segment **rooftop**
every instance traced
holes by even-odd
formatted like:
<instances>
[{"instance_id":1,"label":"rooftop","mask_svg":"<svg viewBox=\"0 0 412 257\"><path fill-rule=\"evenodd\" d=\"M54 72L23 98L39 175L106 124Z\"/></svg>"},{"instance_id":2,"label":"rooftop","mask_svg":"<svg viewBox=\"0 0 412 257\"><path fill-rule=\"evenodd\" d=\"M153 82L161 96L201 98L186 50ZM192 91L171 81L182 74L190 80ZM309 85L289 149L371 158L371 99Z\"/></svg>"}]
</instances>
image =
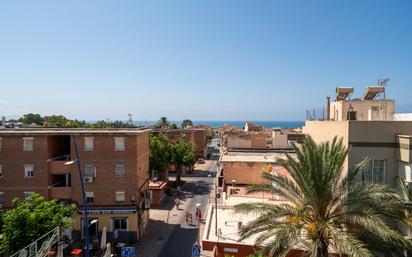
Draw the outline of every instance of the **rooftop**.
<instances>
[{"instance_id":1,"label":"rooftop","mask_svg":"<svg viewBox=\"0 0 412 257\"><path fill-rule=\"evenodd\" d=\"M245 152L228 152L228 154L222 156L221 161L222 162L254 162L271 163L275 163L278 161L277 160L286 158L286 154L284 153L263 153L249 152L251 153Z\"/></svg>"},{"instance_id":2,"label":"rooftop","mask_svg":"<svg viewBox=\"0 0 412 257\"><path fill-rule=\"evenodd\" d=\"M67 134L71 135L86 134L102 134L115 135L119 134L126 135L135 135L151 131L151 130L145 127L140 128L112 128L104 129L82 128L24 128L4 129L0 129L0 136L3 135L67 135Z\"/></svg>"}]
</instances>

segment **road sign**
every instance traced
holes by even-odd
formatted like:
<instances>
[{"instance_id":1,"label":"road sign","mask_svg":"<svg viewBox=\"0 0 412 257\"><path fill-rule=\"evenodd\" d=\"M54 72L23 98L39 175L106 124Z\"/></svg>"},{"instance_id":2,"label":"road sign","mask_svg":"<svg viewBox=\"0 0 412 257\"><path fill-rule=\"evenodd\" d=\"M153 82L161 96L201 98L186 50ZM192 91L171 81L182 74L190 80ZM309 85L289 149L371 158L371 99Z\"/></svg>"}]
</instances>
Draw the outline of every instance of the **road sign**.
<instances>
[{"instance_id":1,"label":"road sign","mask_svg":"<svg viewBox=\"0 0 412 257\"><path fill-rule=\"evenodd\" d=\"M200 247L197 243L193 245L192 250L192 256L195 257L199 257L201 252L201 248Z\"/></svg>"},{"instance_id":2,"label":"road sign","mask_svg":"<svg viewBox=\"0 0 412 257\"><path fill-rule=\"evenodd\" d=\"M121 256L124 257L135 257L135 248L133 247L122 247L121 250Z\"/></svg>"}]
</instances>

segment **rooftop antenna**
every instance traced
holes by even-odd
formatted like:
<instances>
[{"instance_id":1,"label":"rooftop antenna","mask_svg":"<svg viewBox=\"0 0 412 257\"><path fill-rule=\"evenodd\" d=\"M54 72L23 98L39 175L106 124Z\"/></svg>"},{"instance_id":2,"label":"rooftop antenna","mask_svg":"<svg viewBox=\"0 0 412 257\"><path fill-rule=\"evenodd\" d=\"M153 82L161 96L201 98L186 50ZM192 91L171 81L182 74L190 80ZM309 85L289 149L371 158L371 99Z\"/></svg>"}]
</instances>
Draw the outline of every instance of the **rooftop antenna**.
<instances>
[{"instance_id":1,"label":"rooftop antenna","mask_svg":"<svg viewBox=\"0 0 412 257\"><path fill-rule=\"evenodd\" d=\"M386 122L387 118L387 107L386 94L386 90L387 82L389 82L389 78L386 78L382 79L378 79L378 85L384 88L383 93L383 101L384 115L384 119Z\"/></svg>"}]
</instances>

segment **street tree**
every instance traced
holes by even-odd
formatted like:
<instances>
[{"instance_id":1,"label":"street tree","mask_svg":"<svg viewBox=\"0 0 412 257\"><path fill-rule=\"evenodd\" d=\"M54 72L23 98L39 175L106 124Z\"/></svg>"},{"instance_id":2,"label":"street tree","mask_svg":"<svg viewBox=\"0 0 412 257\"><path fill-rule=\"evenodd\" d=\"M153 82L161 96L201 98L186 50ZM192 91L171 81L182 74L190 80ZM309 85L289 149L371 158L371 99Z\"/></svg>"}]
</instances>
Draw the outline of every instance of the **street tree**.
<instances>
[{"instance_id":1,"label":"street tree","mask_svg":"<svg viewBox=\"0 0 412 257\"><path fill-rule=\"evenodd\" d=\"M186 119L182 121L181 127L184 128L192 127L193 126L193 122L189 119Z\"/></svg>"},{"instance_id":2,"label":"street tree","mask_svg":"<svg viewBox=\"0 0 412 257\"><path fill-rule=\"evenodd\" d=\"M305 140L302 149L293 144L296 157L287 154L285 160L281 160L277 163L289 171L289 177L265 173L264 177L271 182L265 185L253 185L248 187L248 193L263 192L276 194L287 202L278 204L261 202L240 204L235 207L238 212L257 214L257 218L240 229L240 241L256 235L255 245L261 247L263 256L286 256L293 248L300 248L306 252L305 256L318 257L325 257L332 256L332 252L341 253L351 257L388 256L402 256L412 248L412 243L399 232L394 224L410 224L406 215L411 203L397 189L367 181L362 181L360 174L368 164L368 160L363 161L352 171L348 174L343 173L343 168L349 149L344 146L342 142L335 137L331 142L316 144L310 137Z\"/></svg>"},{"instance_id":3,"label":"street tree","mask_svg":"<svg viewBox=\"0 0 412 257\"><path fill-rule=\"evenodd\" d=\"M156 125L156 127L161 128L168 128L170 124L170 123L167 118L168 117L162 116L159 120Z\"/></svg>"},{"instance_id":4,"label":"street tree","mask_svg":"<svg viewBox=\"0 0 412 257\"><path fill-rule=\"evenodd\" d=\"M194 151L194 147L192 143L187 141L184 137L181 137L177 142L170 145L170 161L176 165L176 182L178 185L181 184L181 174L183 165L188 166L194 165L196 162L196 157Z\"/></svg>"},{"instance_id":5,"label":"street tree","mask_svg":"<svg viewBox=\"0 0 412 257\"><path fill-rule=\"evenodd\" d=\"M72 204L64 206L60 204L55 200L45 201L41 195L34 194L23 200L17 199L13 200L13 208L4 213L3 218L3 228L2 226L3 237L0 243L0 252L10 254L16 252L58 226L62 228L68 228L72 223L72 217L76 209L76 206Z\"/></svg>"},{"instance_id":6,"label":"street tree","mask_svg":"<svg viewBox=\"0 0 412 257\"><path fill-rule=\"evenodd\" d=\"M39 114L29 113L27 114L25 114L20 118L17 120L19 121L26 125L30 125L34 124L38 126L42 126L44 121L43 117Z\"/></svg>"},{"instance_id":7,"label":"street tree","mask_svg":"<svg viewBox=\"0 0 412 257\"><path fill-rule=\"evenodd\" d=\"M165 171L167 167L170 162L169 145L168 138L162 133L158 134L160 135L151 135L149 141L149 176L151 176L151 172L152 170L159 171Z\"/></svg>"}]
</instances>

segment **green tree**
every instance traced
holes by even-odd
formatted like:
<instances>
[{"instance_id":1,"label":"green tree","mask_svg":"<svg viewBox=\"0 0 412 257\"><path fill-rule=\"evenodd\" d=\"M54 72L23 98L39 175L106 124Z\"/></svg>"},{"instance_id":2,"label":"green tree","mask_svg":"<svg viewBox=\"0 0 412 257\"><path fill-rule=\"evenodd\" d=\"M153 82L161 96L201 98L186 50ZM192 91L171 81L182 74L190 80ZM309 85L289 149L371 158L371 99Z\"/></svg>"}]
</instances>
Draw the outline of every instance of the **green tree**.
<instances>
[{"instance_id":1,"label":"green tree","mask_svg":"<svg viewBox=\"0 0 412 257\"><path fill-rule=\"evenodd\" d=\"M196 156L195 156L193 144L190 142L186 141L184 137L181 137L177 142L170 145L170 161L176 165L176 183L179 184L181 183L181 173L182 165L190 166L196 163Z\"/></svg>"},{"instance_id":2,"label":"green tree","mask_svg":"<svg viewBox=\"0 0 412 257\"><path fill-rule=\"evenodd\" d=\"M17 251L24 247L51 230L58 226L64 228L68 228L72 223L72 216L76 208L73 204L65 206L61 205L55 200L45 201L43 197L37 194L34 194L23 200L15 199L13 202L13 208L7 211L3 217L3 238L0 244L0 251L3 253L12 253Z\"/></svg>"},{"instance_id":3,"label":"green tree","mask_svg":"<svg viewBox=\"0 0 412 257\"><path fill-rule=\"evenodd\" d=\"M169 145L168 138L162 133L158 135L151 135L149 141L149 176L151 175L151 171L153 170L158 171L164 171L167 167L170 162Z\"/></svg>"},{"instance_id":4,"label":"green tree","mask_svg":"<svg viewBox=\"0 0 412 257\"><path fill-rule=\"evenodd\" d=\"M159 120L155 126L155 127L160 128L168 128L170 124L170 123L167 118L168 117L162 116Z\"/></svg>"},{"instance_id":5,"label":"green tree","mask_svg":"<svg viewBox=\"0 0 412 257\"><path fill-rule=\"evenodd\" d=\"M28 114L24 114L23 117L19 118L20 119L18 121L22 122L26 125L29 125L34 124L38 126L42 126L44 121L43 117L39 114L29 113Z\"/></svg>"},{"instance_id":6,"label":"green tree","mask_svg":"<svg viewBox=\"0 0 412 257\"><path fill-rule=\"evenodd\" d=\"M184 128L190 127L193 126L193 122L189 119L186 119L182 121L181 127Z\"/></svg>"},{"instance_id":7,"label":"green tree","mask_svg":"<svg viewBox=\"0 0 412 257\"><path fill-rule=\"evenodd\" d=\"M342 140L334 139L330 142L317 144L311 139L307 138L301 150L293 144L296 154L296 158L288 154L286 159L277 163L289 171L290 177L277 176L267 173L263 176L272 183L265 185L253 185L248 188L248 192L267 192L276 194L285 199L287 203L274 204L270 203L246 203L235 206L238 212L259 214L258 218L242 227L240 232L241 236L240 240L256 235L256 245L262 247L262 255L277 256L285 256L293 247L303 247L309 256L318 257L330 256L331 249L355 257L382 256L403 256L404 249L411 249L412 243L403 236L393 225L401 223L408 223L404 213L410 206L409 202L404 199L399 191L384 185L359 180L359 173L367 166L367 159L359 164L349 175L345 175L342 171L349 150L343 146Z\"/></svg>"},{"instance_id":8,"label":"green tree","mask_svg":"<svg viewBox=\"0 0 412 257\"><path fill-rule=\"evenodd\" d=\"M178 127L175 123L171 123L169 126L170 129L178 129Z\"/></svg>"},{"instance_id":9,"label":"green tree","mask_svg":"<svg viewBox=\"0 0 412 257\"><path fill-rule=\"evenodd\" d=\"M61 115L51 115L49 116L45 116L44 119L44 126L47 127L67 127L67 125L69 121L65 116Z\"/></svg>"}]
</instances>

